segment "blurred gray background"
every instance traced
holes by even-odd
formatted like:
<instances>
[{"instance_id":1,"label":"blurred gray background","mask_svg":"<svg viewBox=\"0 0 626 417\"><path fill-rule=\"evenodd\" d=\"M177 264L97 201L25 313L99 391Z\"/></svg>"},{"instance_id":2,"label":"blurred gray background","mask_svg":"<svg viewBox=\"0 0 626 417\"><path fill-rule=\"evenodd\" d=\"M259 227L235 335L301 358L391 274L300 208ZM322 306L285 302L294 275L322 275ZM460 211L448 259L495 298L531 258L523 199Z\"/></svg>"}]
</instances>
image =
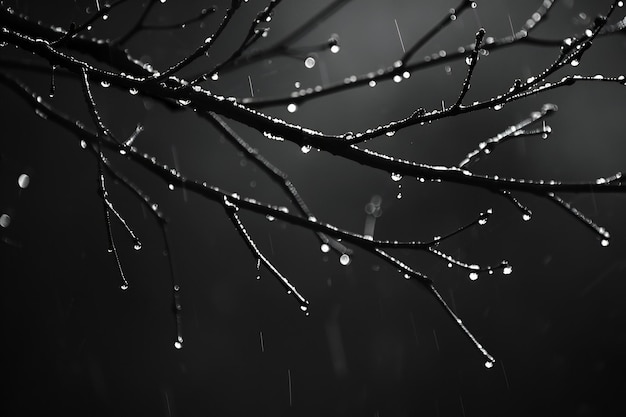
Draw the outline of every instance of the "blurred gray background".
<instances>
[{"instance_id":1,"label":"blurred gray background","mask_svg":"<svg viewBox=\"0 0 626 417\"><path fill-rule=\"evenodd\" d=\"M11 214L11 224L0 231L4 352L2 364L5 385L2 415L189 416L289 415L294 416L429 416L624 415L624 382L626 231L624 195L561 195L612 233L611 245L603 248L595 235L556 206L531 195L518 195L535 213L527 223L511 204L486 191L452 184L421 183L408 177L394 183L388 174L314 151L304 155L296 145L268 140L255 130L233 123L232 127L292 179L318 219L355 232L364 232L365 206L374 196L382 197L382 215L376 222L375 237L426 240L461 226L489 207L496 213L485 226L471 229L441 245L441 249L469 263L495 264L506 258L514 267L513 275L493 274L471 282L466 271L448 267L439 259L406 251L396 254L435 280L441 293L497 361L492 370L428 293L373 257L357 249L349 266L341 266L335 253L322 253L314 233L246 212L241 215L259 246L312 303L307 318L266 269L257 282L256 260L246 248L220 206L178 189L170 192L164 182L112 155L113 164L142 187L171 219L172 259L182 287L184 349L176 350L168 265L158 226L130 193L110 181L110 197L142 239L143 249L136 252L121 226L114 222L114 232L130 290L122 292L114 260L107 252L106 230L97 189L97 162L65 131L40 118L9 90L1 87L0 212ZM613 83L581 83L507 105L501 111L484 111L405 130L367 143L367 147L424 163L455 165L481 141L495 135L550 102L559 105L559 112L547 121L554 132L547 141L537 138L514 140L474 166L475 172L493 175L580 181L611 175L625 168L624 122L626 89ZM337 34L341 51L314 53L315 67L305 68L307 56L277 57L223 75L206 85L212 92L237 97L261 97L284 97L296 89L332 84L388 66L403 55L398 29L407 48L458 2L354 0L296 44L314 46ZM268 203L291 207L279 188L208 125L190 112L173 113L148 99L94 85L94 95L106 124L121 138L130 134L138 122L146 127L135 145L188 175ZM416 72L400 83L389 81L308 101L291 114L284 106L265 108L266 113L327 133L355 132L409 115L418 107L437 108L456 99L468 65L461 59ZM472 43L479 26L498 39L521 27L541 2L483 0L423 47L413 60ZM534 76L555 59L559 49L520 45L481 57L466 101L481 100L508 89L515 78ZM228 2L218 1L216 15L179 31L142 33L128 45L130 53L162 70L188 54L214 30ZM607 12L610 1L560 1L534 36L551 40L581 34L597 14ZM555 80L567 73L618 75L626 70L625 38L621 35L597 40L578 67L565 69ZM44 23L65 26L84 19L97 5L87 1L4 1ZM275 10L268 37L257 44L258 49L272 44L330 2L285 1ZM222 61L239 43L251 20L267 2L250 0L211 54L181 74L191 74ZM89 124L90 120L76 81L59 75L52 104ZM149 21L167 24L190 16L213 3L171 0L155 8ZM123 32L141 11L141 2L134 2L93 27L93 36L112 37ZM45 95L50 75L8 69ZM30 186L21 190L16 181L23 172L30 176Z\"/></svg>"}]
</instances>

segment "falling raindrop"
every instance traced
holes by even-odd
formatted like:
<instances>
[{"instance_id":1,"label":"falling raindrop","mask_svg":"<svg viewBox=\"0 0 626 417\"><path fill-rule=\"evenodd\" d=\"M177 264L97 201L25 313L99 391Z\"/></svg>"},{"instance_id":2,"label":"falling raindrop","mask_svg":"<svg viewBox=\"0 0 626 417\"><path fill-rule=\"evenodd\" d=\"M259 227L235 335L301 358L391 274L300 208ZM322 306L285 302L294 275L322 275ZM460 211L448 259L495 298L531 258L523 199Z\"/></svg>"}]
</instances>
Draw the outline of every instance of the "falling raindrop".
<instances>
[{"instance_id":1,"label":"falling raindrop","mask_svg":"<svg viewBox=\"0 0 626 417\"><path fill-rule=\"evenodd\" d=\"M304 64L306 68L310 69L314 67L316 63L316 59L311 56L310 56L305 59Z\"/></svg>"},{"instance_id":2,"label":"falling raindrop","mask_svg":"<svg viewBox=\"0 0 626 417\"><path fill-rule=\"evenodd\" d=\"M11 218L8 214L4 213L5 214L0 215L0 226L4 228L6 228L10 225L11 219Z\"/></svg>"},{"instance_id":3,"label":"falling raindrop","mask_svg":"<svg viewBox=\"0 0 626 417\"><path fill-rule=\"evenodd\" d=\"M18 178L18 184L20 188L24 189L28 187L30 183L30 179L29 175L25 174L21 174Z\"/></svg>"}]
</instances>

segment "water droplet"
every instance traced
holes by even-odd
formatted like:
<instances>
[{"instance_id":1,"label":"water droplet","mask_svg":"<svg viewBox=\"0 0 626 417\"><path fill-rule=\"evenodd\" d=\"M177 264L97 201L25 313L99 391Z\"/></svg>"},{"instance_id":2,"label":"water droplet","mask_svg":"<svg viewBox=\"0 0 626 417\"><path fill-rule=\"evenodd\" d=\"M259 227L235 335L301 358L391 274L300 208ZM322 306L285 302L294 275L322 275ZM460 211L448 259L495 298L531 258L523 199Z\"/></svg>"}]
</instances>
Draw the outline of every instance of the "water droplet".
<instances>
[{"instance_id":1,"label":"water droplet","mask_svg":"<svg viewBox=\"0 0 626 417\"><path fill-rule=\"evenodd\" d=\"M266 214L266 219L271 222L273 222L275 219L276 218L272 216L268 214L267 216Z\"/></svg>"},{"instance_id":2,"label":"water droplet","mask_svg":"<svg viewBox=\"0 0 626 417\"><path fill-rule=\"evenodd\" d=\"M293 113L297 111L297 105L294 103L290 103L287 107L288 112Z\"/></svg>"},{"instance_id":3,"label":"water droplet","mask_svg":"<svg viewBox=\"0 0 626 417\"><path fill-rule=\"evenodd\" d=\"M131 88L130 87L129 92L132 95L136 95L138 94L138 90L135 88Z\"/></svg>"},{"instance_id":4,"label":"water droplet","mask_svg":"<svg viewBox=\"0 0 626 417\"><path fill-rule=\"evenodd\" d=\"M450 261L447 265L448 268L452 268L453 267L453 263L451 262Z\"/></svg>"},{"instance_id":5,"label":"water droplet","mask_svg":"<svg viewBox=\"0 0 626 417\"><path fill-rule=\"evenodd\" d=\"M310 69L314 67L316 63L316 59L311 56L310 56L305 59L304 64L306 68Z\"/></svg>"},{"instance_id":6,"label":"water droplet","mask_svg":"<svg viewBox=\"0 0 626 417\"><path fill-rule=\"evenodd\" d=\"M180 341L178 340L174 342L174 347L178 350L182 349L183 345L184 344ZM163 0L162 1L163 3Z\"/></svg>"},{"instance_id":7,"label":"water droplet","mask_svg":"<svg viewBox=\"0 0 626 417\"><path fill-rule=\"evenodd\" d=\"M100 83L103 88L107 88L110 87L110 82L105 80L102 80L104 81L100 81L102 82Z\"/></svg>"},{"instance_id":8,"label":"water droplet","mask_svg":"<svg viewBox=\"0 0 626 417\"><path fill-rule=\"evenodd\" d=\"M570 63L571 66L576 67L580 64L580 61L577 59L572 59L572 61Z\"/></svg>"},{"instance_id":9,"label":"water droplet","mask_svg":"<svg viewBox=\"0 0 626 417\"><path fill-rule=\"evenodd\" d=\"M403 193L399 192L398 193L396 196L397 199L401 199L402 198L402 194Z\"/></svg>"},{"instance_id":10,"label":"water droplet","mask_svg":"<svg viewBox=\"0 0 626 417\"><path fill-rule=\"evenodd\" d=\"M396 173L392 173L391 175L391 179L396 182L400 181L403 177L402 174Z\"/></svg>"},{"instance_id":11,"label":"water droplet","mask_svg":"<svg viewBox=\"0 0 626 417\"><path fill-rule=\"evenodd\" d=\"M28 187L30 183L30 179L29 175L25 174L21 174L18 178L18 184L20 188L24 189Z\"/></svg>"},{"instance_id":12,"label":"water droplet","mask_svg":"<svg viewBox=\"0 0 626 417\"><path fill-rule=\"evenodd\" d=\"M490 369L493 367L494 363L491 361L486 361L484 365L486 368Z\"/></svg>"},{"instance_id":13,"label":"water droplet","mask_svg":"<svg viewBox=\"0 0 626 417\"><path fill-rule=\"evenodd\" d=\"M503 274L506 275L510 275L512 273L513 269L513 267L509 265L508 265L503 268Z\"/></svg>"},{"instance_id":14,"label":"water droplet","mask_svg":"<svg viewBox=\"0 0 626 417\"><path fill-rule=\"evenodd\" d=\"M330 48L331 53L337 54L340 50L340 46L336 44L334 46L333 44Z\"/></svg>"},{"instance_id":15,"label":"water droplet","mask_svg":"<svg viewBox=\"0 0 626 417\"><path fill-rule=\"evenodd\" d=\"M471 272L469 275L470 280L474 281L478 279L478 274L475 272Z\"/></svg>"},{"instance_id":16,"label":"water droplet","mask_svg":"<svg viewBox=\"0 0 626 417\"><path fill-rule=\"evenodd\" d=\"M103 21L104 20L107 20L109 16L106 14L102 16Z\"/></svg>"},{"instance_id":17,"label":"water droplet","mask_svg":"<svg viewBox=\"0 0 626 417\"><path fill-rule=\"evenodd\" d=\"M346 254L342 254L340 258L340 263L345 266L349 264L351 261L350 256Z\"/></svg>"},{"instance_id":18,"label":"water droplet","mask_svg":"<svg viewBox=\"0 0 626 417\"><path fill-rule=\"evenodd\" d=\"M140 250L142 247L142 245L140 241L138 240L137 239L134 243L133 249L134 248L136 250Z\"/></svg>"},{"instance_id":19,"label":"water droplet","mask_svg":"<svg viewBox=\"0 0 626 417\"><path fill-rule=\"evenodd\" d=\"M151 209L155 211L158 209L158 205L157 203L153 203L151 206Z\"/></svg>"},{"instance_id":20,"label":"water droplet","mask_svg":"<svg viewBox=\"0 0 626 417\"><path fill-rule=\"evenodd\" d=\"M330 246L327 244L325 243L321 245L320 248L323 253L328 253L330 250Z\"/></svg>"},{"instance_id":21,"label":"water droplet","mask_svg":"<svg viewBox=\"0 0 626 417\"><path fill-rule=\"evenodd\" d=\"M472 60L473 62L471 55L468 55L465 59L466 64L468 65L472 65Z\"/></svg>"},{"instance_id":22,"label":"water droplet","mask_svg":"<svg viewBox=\"0 0 626 417\"><path fill-rule=\"evenodd\" d=\"M400 83L402 81L402 77L400 75L396 75L393 77L393 81L397 83Z\"/></svg>"},{"instance_id":23,"label":"water droplet","mask_svg":"<svg viewBox=\"0 0 626 417\"><path fill-rule=\"evenodd\" d=\"M502 109L503 107L503 105L502 104L498 104L494 106L493 105L493 109L496 111L498 111Z\"/></svg>"},{"instance_id":24,"label":"water droplet","mask_svg":"<svg viewBox=\"0 0 626 417\"><path fill-rule=\"evenodd\" d=\"M308 310L308 306L304 304L303 303L300 307L300 309L304 312L306 312Z\"/></svg>"},{"instance_id":25,"label":"water droplet","mask_svg":"<svg viewBox=\"0 0 626 417\"><path fill-rule=\"evenodd\" d=\"M180 105L185 106L191 103L191 100L187 99L179 99L178 102Z\"/></svg>"},{"instance_id":26,"label":"water droplet","mask_svg":"<svg viewBox=\"0 0 626 417\"><path fill-rule=\"evenodd\" d=\"M396 132L394 131L389 131L384 134L389 137L390 137L394 136Z\"/></svg>"},{"instance_id":27,"label":"water droplet","mask_svg":"<svg viewBox=\"0 0 626 417\"><path fill-rule=\"evenodd\" d=\"M127 283L125 283L120 286L121 290L122 290L126 291L129 287Z\"/></svg>"},{"instance_id":28,"label":"water droplet","mask_svg":"<svg viewBox=\"0 0 626 417\"><path fill-rule=\"evenodd\" d=\"M377 83L376 82L375 80L370 80L368 84L371 87L375 87Z\"/></svg>"},{"instance_id":29,"label":"water droplet","mask_svg":"<svg viewBox=\"0 0 626 417\"><path fill-rule=\"evenodd\" d=\"M84 149L87 147L87 142L83 140L81 140L80 143L80 147Z\"/></svg>"},{"instance_id":30,"label":"water droplet","mask_svg":"<svg viewBox=\"0 0 626 417\"><path fill-rule=\"evenodd\" d=\"M531 220L531 215L527 213L525 213L522 215L522 219L525 221L527 221Z\"/></svg>"},{"instance_id":31,"label":"water droplet","mask_svg":"<svg viewBox=\"0 0 626 417\"><path fill-rule=\"evenodd\" d=\"M471 8L475 9L477 7L477 3L475 2L471 2Z\"/></svg>"},{"instance_id":32,"label":"water droplet","mask_svg":"<svg viewBox=\"0 0 626 417\"><path fill-rule=\"evenodd\" d=\"M11 219L11 218L8 214L4 213L5 214L0 215L0 226L4 228L6 228L10 225Z\"/></svg>"},{"instance_id":33,"label":"water droplet","mask_svg":"<svg viewBox=\"0 0 626 417\"><path fill-rule=\"evenodd\" d=\"M601 244L603 247L607 247L609 245L610 241L607 239L603 239L601 240Z\"/></svg>"},{"instance_id":34,"label":"water droplet","mask_svg":"<svg viewBox=\"0 0 626 417\"><path fill-rule=\"evenodd\" d=\"M301 152L305 154L309 153L311 150L311 146L309 145L303 145L301 148Z\"/></svg>"}]
</instances>

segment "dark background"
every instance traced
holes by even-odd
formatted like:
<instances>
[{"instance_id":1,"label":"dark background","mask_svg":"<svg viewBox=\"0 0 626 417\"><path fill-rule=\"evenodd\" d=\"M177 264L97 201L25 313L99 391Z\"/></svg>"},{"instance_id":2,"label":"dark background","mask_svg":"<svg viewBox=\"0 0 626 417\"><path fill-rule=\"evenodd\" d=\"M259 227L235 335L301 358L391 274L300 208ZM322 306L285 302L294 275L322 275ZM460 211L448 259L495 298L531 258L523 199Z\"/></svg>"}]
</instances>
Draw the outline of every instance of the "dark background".
<instances>
[{"instance_id":1,"label":"dark background","mask_svg":"<svg viewBox=\"0 0 626 417\"><path fill-rule=\"evenodd\" d=\"M612 233L611 245L603 248L594 234L556 206L533 196L519 195L535 214L528 223L511 204L485 191L452 184L421 183L408 177L401 180L402 199L390 175L314 151L304 155L295 144L270 141L248 126L232 126L291 178L319 220L362 233L366 205L375 194L381 196L383 213L376 223L376 238L425 239L457 228L491 206L496 213L485 226L469 230L442 245L442 249L469 263L494 264L505 258L515 267L512 275L493 274L470 282L467 273L421 253L397 252L436 282L441 293L497 361L492 370L425 290L408 282L376 258L357 250L349 266L340 265L336 253L323 254L312 232L250 213L241 215L259 246L312 303L307 318L265 269L257 282L256 263L219 205L180 190L170 191L164 182L112 155L113 163L142 187L171 219L172 257L182 285L184 348L176 351L168 264L158 226L129 192L109 181L112 200L141 237L144 248L136 253L123 229L115 222L114 233L130 289L123 293L113 257L107 253L106 230L97 189L97 162L65 131L36 116L19 98L2 86L0 190L0 212L11 214L12 224L0 230L4 400L2 415L187 416L307 415L414 416L624 415L624 278L626 266L626 198L622 195L561 195ZM606 83L581 83L506 106L410 129L372 141L368 147L421 162L453 166L480 142L528 116L547 102L559 105L559 112L548 121L554 132L546 142L537 137L512 141L475 166L475 172L537 179L590 180L624 170L624 87ZM244 97L250 95L249 75L257 98L289 95L298 81L305 88L332 83L387 66L402 55L394 18L408 48L457 2L354 0L299 42L301 47L325 42L333 33L339 34L340 53L317 53L315 67L306 69L303 57L278 57L224 75L206 85L215 93ZM147 127L135 145L185 174L268 203L291 206L278 187L192 112L173 113L148 99L94 85L94 95L106 124L121 137L129 135L138 122ZM431 109L456 99L467 65L461 60L420 71L398 84L389 81L308 102L292 114L284 106L265 109L269 114L328 133L354 132L405 116L420 106ZM425 46L414 59L471 43L480 24L490 36L501 37L520 27L541 2L479 1L478 10L468 12ZM519 45L481 57L467 101L485 99L542 70L557 56L558 49ZM179 32L143 33L128 45L130 53L162 69L186 55L214 29L226 5L218 1L219 14ZM560 1L536 35L554 40L581 33L595 15L608 10L609 1ZM623 35L597 40L578 67L561 73L620 75L626 67L625 41ZM84 20L94 1L8 1L4 3L52 25ZM275 12L269 37L257 46L270 45L329 2L284 1ZM238 44L250 21L266 2L250 0L211 57L200 61L183 76L219 62ZM58 75L54 105L89 124L78 81ZM155 8L150 21L167 23L196 14L207 3L170 1ZM141 12L138 1L93 27L94 36L115 37ZM45 95L50 75L8 69ZM16 180L24 172L31 177L30 187L20 190Z\"/></svg>"}]
</instances>

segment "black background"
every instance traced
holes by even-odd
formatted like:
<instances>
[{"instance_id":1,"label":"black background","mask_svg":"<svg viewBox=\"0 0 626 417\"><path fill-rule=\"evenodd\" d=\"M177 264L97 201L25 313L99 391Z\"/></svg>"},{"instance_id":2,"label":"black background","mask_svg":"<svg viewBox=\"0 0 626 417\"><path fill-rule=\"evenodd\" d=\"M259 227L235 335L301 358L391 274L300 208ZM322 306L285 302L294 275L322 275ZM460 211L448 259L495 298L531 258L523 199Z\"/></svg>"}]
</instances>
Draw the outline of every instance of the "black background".
<instances>
[{"instance_id":1,"label":"black background","mask_svg":"<svg viewBox=\"0 0 626 417\"><path fill-rule=\"evenodd\" d=\"M468 274L435 258L409 252L397 253L436 282L441 293L497 361L492 370L424 289L409 283L379 260L357 249L349 266L340 265L336 253L323 254L312 232L250 213L241 215L259 246L312 303L307 318L265 269L257 282L256 263L219 205L177 189L112 155L113 163L142 187L171 219L172 256L182 287L184 349L176 350L168 266L158 226L129 192L109 181L112 200L144 242L138 252L119 224L113 224L122 264L131 287L124 293L113 258L107 252L107 236L97 189L97 161L68 133L40 117L2 86L0 211L11 215L12 223L2 230L1 257L4 400L0 403L3 415L185 416L310 415L415 416L623 415L625 334L623 306L626 235L624 195L561 195L613 233L606 249L586 228L556 206L534 196L519 195L535 214L528 223L512 205L488 192L452 184L422 183L410 178L394 183L386 172L376 171L318 152L303 154L295 144L267 140L259 131L232 123L241 135L289 175L319 220L362 233L366 205L375 194L381 196L383 213L376 223L376 238L425 239L457 228L491 206L496 213L485 226L473 228L443 244L440 248L469 263L493 264L507 258L515 268L512 275L493 274L470 282ZM425 163L455 165L478 144L550 102L559 105L559 112L548 121L554 132L547 141L536 138L514 140L475 166L475 172L495 175L577 181L611 175L624 168L624 87L606 83L581 83L507 105L500 111L489 110L402 131L370 142L369 148ZM395 22L407 48L457 3L448 1L354 0L300 41L299 46L319 44L338 33L341 51L315 54L316 66L305 69L304 57L278 57L223 75L206 86L216 94L249 97L251 79L255 97L289 96L298 81L305 88L337 82L387 66L403 55ZM290 206L280 189L191 111L173 113L147 99L94 85L94 95L106 124L121 137L129 135L138 122L146 127L135 145L185 174L268 203ZM329 133L355 132L411 114L417 107L437 108L456 99L467 67L461 60L420 71L398 84L389 81L308 102L290 114L284 106L264 109L271 115ZM471 43L480 24L494 37L505 36L523 24L541 2L485 1L465 14L425 46L414 59ZM550 65L559 49L520 45L481 57L467 101L489 98ZM202 25L194 24L181 31L142 33L128 45L131 54L161 69L181 59L213 31L227 5L217 1L218 13ZM535 35L554 40L581 33L596 14L608 11L609 1L560 1ZM598 39L579 66L561 73L620 75L625 72L624 36ZM7 1L9 5L47 23L65 26L95 10L94 1ZM258 47L271 45L329 2L284 1L276 10L269 35ZM202 59L181 75L208 68L228 56L265 2L250 0L208 59ZM86 123L90 121L77 81L59 74L52 104ZM141 12L138 1L93 26L93 36L115 37ZM150 21L165 23L185 18L208 6L203 1L168 2L155 8ZM46 96L50 74L7 69ZM30 187L20 190L16 180L24 172L31 177Z\"/></svg>"}]
</instances>

